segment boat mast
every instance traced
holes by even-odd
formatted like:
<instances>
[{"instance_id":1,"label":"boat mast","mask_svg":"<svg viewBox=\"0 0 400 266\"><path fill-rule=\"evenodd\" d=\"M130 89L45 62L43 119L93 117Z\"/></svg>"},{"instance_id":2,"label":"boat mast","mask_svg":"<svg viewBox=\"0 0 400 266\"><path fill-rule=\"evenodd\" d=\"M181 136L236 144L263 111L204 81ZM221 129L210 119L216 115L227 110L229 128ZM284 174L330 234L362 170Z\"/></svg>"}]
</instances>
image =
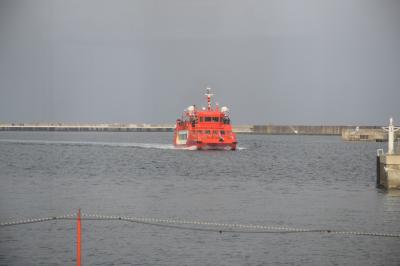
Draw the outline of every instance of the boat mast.
<instances>
[{"instance_id":1,"label":"boat mast","mask_svg":"<svg viewBox=\"0 0 400 266\"><path fill-rule=\"evenodd\" d=\"M207 87L206 90L206 94L205 94L207 97L208 110L210 111L211 109L211 98L213 95L211 92L211 88Z\"/></svg>"}]
</instances>

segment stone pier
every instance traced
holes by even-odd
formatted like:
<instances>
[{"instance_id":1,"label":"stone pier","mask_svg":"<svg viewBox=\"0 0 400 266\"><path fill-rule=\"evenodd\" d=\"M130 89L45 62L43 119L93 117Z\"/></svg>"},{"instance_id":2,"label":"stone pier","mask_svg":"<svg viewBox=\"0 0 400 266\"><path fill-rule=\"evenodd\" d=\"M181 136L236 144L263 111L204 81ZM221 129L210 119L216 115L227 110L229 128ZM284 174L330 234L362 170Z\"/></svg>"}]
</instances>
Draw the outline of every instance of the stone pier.
<instances>
[{"instance_id":1,"label":"stone pier","mask_svg":"<svg viewBox=\"0 0 400 266\"><path fill-rule=\"evenodd\" d=\"M377 186L382 187L389 189L400 189L400 154L382 155L378 156L377 175Z\"/></svg>"},{"instance_id":2,"label":"stone pier","mask_svg":"<svg viewBox=\"0 0 400 266\"><path fill-rule=\"evenodd\" d=\"M400 128L394 126L393 120L394 119L390 118L390 122L388 127L383 127L382 129L388 132L388 150L386 154L384 153L383 149L377 149L377 187L383 187L387 189L400 189L400 151L395 149L394 144L394 133L400 130Z\"/></svg>"}]
</instances>

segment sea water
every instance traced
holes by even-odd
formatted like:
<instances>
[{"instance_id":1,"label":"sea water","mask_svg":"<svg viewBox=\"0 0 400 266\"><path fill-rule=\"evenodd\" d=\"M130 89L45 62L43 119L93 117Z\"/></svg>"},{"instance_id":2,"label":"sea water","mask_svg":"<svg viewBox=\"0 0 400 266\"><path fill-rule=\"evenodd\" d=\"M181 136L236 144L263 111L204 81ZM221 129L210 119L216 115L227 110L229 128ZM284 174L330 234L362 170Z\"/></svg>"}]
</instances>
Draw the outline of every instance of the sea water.
<instances>
[{"instance_id":1,"label":"sea water","mask_svg":"<svg viewBox=\"0 0 400 266\"><path fill-rule=\"evenodd\" d=\"M400 192L376 189L376 149L385 147L385 143L363 142L343 142L339 137L305 136L238 135L239 151L203 151L175 150L172 144L172 133L122 133L0 132L0 222L17 220L21 218L36 218L75 213L79 207L84 213L170 219L310 228L323 228L335 230L400 233ZM117 221L83 221L83 264L88 265L343 265L400 265L400 239L379 237L312 233L273 234L194 231ZM76 228L74 221L58 221L0 227L0 265L74 265Z\"/></svg>"}]
</instances>

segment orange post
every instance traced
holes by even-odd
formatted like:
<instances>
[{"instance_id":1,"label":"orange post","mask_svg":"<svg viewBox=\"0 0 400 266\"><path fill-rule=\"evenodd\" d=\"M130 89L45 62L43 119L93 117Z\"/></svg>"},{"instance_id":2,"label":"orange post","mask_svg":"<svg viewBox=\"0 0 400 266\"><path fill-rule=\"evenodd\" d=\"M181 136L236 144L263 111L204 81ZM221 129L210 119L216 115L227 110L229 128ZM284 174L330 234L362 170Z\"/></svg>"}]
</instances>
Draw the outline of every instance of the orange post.
<instances>
[{"instance_id":1,"label":"orange post","mask_svg":"<svg viewBox=\"0 0 400 266\"><path fill-rule=\"evenodd\" d=\"M79 207L77 215L77 243L76 258L77 266L81 266L81 210Z\"/></svg>"}]
</instances>

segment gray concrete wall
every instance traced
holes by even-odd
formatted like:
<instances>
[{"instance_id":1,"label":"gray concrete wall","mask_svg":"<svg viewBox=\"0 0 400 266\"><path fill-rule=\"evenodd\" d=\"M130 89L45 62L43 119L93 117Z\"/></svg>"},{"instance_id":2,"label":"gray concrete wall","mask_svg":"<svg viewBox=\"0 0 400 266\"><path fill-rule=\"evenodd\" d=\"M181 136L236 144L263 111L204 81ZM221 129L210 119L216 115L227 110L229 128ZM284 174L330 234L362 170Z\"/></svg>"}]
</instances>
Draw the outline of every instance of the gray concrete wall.
<instances>
[{"instance_id":1,"label":"gray concrete wall","mask_svg":"<svg viewBox=\"0 0 400 266\"><path fill-rule=\"evenodd\" d=\"M53 123L21 123L1 124L0 122L0 131L94 131L117 132L172 132L174 128L174 124L143 124L121 123L115 123L109 124L105 123L99 124L75 124ZM343 135L343 132L348 132L346 136L355 130L356 126L321 126L291 125L233 125L233 131L237 133L254 134L288 135L298 134L301 135ZM372 126L361 127L363 129L380 129L380 127Z\"/></svg>"},{"instance_id":2,"label":"gray concrete wall","mask_svg":"<svg viewBox=\"0 0 400 266\"><path fill-rule=\"evenodd\" d=\"M116 132L172 132L174 128L174 125L166 124L125 124L121 123L105 124L71 124L55 123L51 124L39 123L34 123L24 124L21 123L17 124L0 124L0 131L93 131Z\"/></svg>"},{"instance_id":3,"label":"gray concrete wall","mask_svg":"<svg viewBox=\"0 0 400 266\"><path fill-rule=\"evenodd\" d=\"M348 129L348 130L355 129L357 126L346 126L340 125L326 126L322 125L318 126L296 125L255 125L253 128L254 133L263 134L273 134L280 135L278 134L289 135L295 134L306 135L341 135L343 130ZM362 128L377 128L374 126L366 126Z\"/></svg>"},{"instance_id":4,"label":"gray concrete wall","mask_svg":"<svg viewBox=\"0 0 400 266\"><path fill-rule=\"evenodd\" d=\"M351 129L344 129L342 132L342 139L348 141L387 141L388 136L387 132L386 132L380 128L378 129L362 129L356 130L353 128Z\"/></svg>"},{"instance_id":5,"label":"gray concrete wall","mask_svg":"<svg viewBox=\"0 0 400 266\"><path fill-rule=\"evenodd\" d=\"M388 189L400 189L400 154L396 154L392 155L382 155L379 157L379 161L376 163L379 163L379 167L377 172L379 176L377 177L378 181L378 186L381 186Z\"/></svg>"}]
</instances>

